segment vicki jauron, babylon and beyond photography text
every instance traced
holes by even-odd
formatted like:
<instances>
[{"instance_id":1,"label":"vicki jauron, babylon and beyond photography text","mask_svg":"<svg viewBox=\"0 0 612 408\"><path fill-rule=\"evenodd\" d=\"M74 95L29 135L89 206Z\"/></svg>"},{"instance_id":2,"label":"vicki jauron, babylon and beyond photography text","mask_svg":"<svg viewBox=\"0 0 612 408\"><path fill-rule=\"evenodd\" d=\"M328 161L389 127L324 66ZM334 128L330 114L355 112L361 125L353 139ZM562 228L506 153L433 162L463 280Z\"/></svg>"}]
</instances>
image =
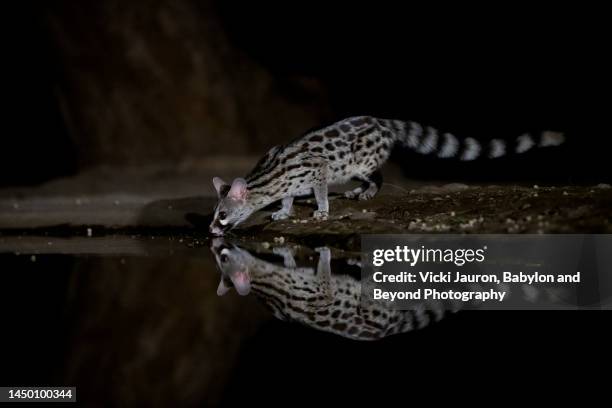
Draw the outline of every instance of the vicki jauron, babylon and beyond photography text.
<instances>
[{"instance_id":1,"label":"vicki jauron, babylon and beyond photography text","mask_svg":"<svg viewBox=\"0 0 612 408\"><path fill-rule=\"evenodd\" d=\"M530 274L522 272L515 273L504 271L501 278L495 274L475 274L455 272L433 272L432 271L415 273L409 272L403 272L388 275L381 272L374 272L372 278L375 283L415 283L419 282L428 283L492 283L496 284L505 283L525 283L530 285L535 283L572 282L580 282L580 272L568 275L566 274L555 275L536 272Z\"/></svg>"}]
</instances>

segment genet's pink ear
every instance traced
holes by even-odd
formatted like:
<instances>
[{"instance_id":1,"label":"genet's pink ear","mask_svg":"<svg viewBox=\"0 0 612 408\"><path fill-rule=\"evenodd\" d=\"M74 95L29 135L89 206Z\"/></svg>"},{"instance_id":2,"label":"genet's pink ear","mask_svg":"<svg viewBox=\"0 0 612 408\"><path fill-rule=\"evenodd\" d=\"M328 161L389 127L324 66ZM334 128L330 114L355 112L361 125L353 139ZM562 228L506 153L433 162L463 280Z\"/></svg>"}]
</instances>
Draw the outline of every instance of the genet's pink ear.
<instances>
[{"instance_id":1,"label":"genet's pink ear","mask_svg":"<svg viewBox=\"0 0 612 408\"><path fill-rule=\"evenodd\" d=\"M224 195L225 192L229 189L229 185L222 180L221 178L217 177L213 177L213 184L218 196L220 197Z\"/></svg>"},{"instance_id":2,"label":"genet's pink ear","mask_svg":"<svg viewBox=\"0 0 612 408\"><path fill-rule=\"evenodd\" d=\"M232 274L231 273L230 277L234 287L239 295L244 296L249 294L250 290L250 278L247 272L236 272Z\"/></svg>"},{"instance_id":3,"label":"genet's pink ear","mask_svg":"<svg viewBox=\"0 0 612 408\"><path fill-rule=\"evenodd\" d=\"M247 184L245 179L241 178L236 178L233 182L227 196L236 200L245 200L247 195Z\"/></svg>"},{"instance_id":4,"label":"genet's pink ear","mask_svg":"<svg viewBox=\"0 0 612 408\"><path fill-rule=\"evenodd\" d=\"M230 287L225 284L223 278L221 278L217 290L217 294L218 296L222 296L226 294L230 289Z\"/></svg>"}]
</instances>

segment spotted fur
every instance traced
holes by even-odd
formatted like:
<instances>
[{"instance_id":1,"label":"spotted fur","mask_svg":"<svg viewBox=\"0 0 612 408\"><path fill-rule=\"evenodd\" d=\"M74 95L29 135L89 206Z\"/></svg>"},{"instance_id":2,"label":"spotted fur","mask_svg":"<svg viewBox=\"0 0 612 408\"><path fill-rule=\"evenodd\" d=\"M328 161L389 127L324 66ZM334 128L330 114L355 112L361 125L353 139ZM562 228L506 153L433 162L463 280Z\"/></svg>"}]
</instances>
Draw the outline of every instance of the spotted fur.
<instances>
[{"instance_id":1,"label":"spotted fur","mask_svg":"<svg viewBox=\"0 0 612 408\"><path fill-rule=\"evenodd\" d=\"M278 319L300 323L309 327L356 340L375 340L425 327L433 321L439 321L447 314L456 312L464 307L460 301L423 301L414 305L411 310L400 310L383 301L361 298L362 282L349 275L331 274L331 251L325 247L317 248L319 258L316 270L297 266L291 251L286 247L273 248L274 253L283 257L283 266L252 256L248 251L226 241L222 238L214 238L211 242L211 250L221 274L217 294L223 297L232 287L242 296L253 293L265 303ZM566 308L573 295L568 288L556 286L536 286L524 284L519 287L503 284L491 286L508 293L507 299L517 297L527 304L545 306L560 305ZM473 291L486 290L481 284L470 284L465 288ZM361 267L359 262L352 263Z\"/></svg>"},{"instance_id":2,"label":"spotted fur","mask_svg":"<svg viewBox=\"0 0 612 408\"><path fill-rule=\"evenodd\" d=\"M368 116L360 116L346 119L324 128L309 133L285 145L272 147L244 179L237 179L230 185L217 178L215 184L219 199L210 229L213 234L220 235L246 219L251 213L282 199L282 208L272 215L273 220L287 218L290 214L294 197L314 193L318 208L312 216L321 220L328 216L328 185L341 184L354 180L362 182L360 186L345 193L345 197L366 200L377 194L382 184L380 169L389 157L394 147L400 145L421 154L444 158L456 158L463 161L471 161L480 157L497 158L510 153L524 153L535 147L555 146L561 144L564 139L561 133L547 131L536 137L526 134L520 136L512 143L495 138L485 145L471 137L463 138L429 127L424 127L415 122L373 118Z\"/></svg>"},{"instance_id":3,"label":"spotted fur","mask_svg":"<svg viewBox=\"0 0 612 408\"><path fill-rule=\"evenodd\" d=\"M297 322L312 328L357 340L375 340L391 335L406 332L426 326L432 320L439 320L444 316L444 310L440 308L428 311L424 308L404 311L386 307L384 302L361 302L361 281L346 275L332 275L330 267L331 258L329 248L318 248L319 256L317 270L297 267L290 250L283 248L275 248L275 253L284 257L284 266L262 260L251 255L248 251L227 243L219 238L215 238L211 248L222 274L217 293L221 297L233 286L241 295L253 293L265 302L276 317L282 320Z\"/></svg>"}]
</instances>

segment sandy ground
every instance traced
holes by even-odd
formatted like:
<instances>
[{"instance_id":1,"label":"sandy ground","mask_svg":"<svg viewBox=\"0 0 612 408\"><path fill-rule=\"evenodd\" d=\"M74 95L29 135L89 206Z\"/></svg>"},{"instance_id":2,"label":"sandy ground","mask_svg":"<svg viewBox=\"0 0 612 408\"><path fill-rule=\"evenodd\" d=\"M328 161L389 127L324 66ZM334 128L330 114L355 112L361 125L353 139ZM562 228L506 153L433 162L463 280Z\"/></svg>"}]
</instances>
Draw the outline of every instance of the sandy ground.
<instances>
[{"instance_id":1,"label":"sandy ground","mask_svg":"<svg viewBox=\"0 0 612 408\"><path fill-rule=\"evenodd\" d=\"M425 184L403 178L393 165L385 167L386 183L378 196L368 201L347 200L338 194L332 194L328 221L315 221L310 217L314 208L314 199L301 199L296 202L293 216L287 220L271 222L268 216L276 209L274 205L257 213L246 223L231 233L236 238L266 240L283 237L296 242L325 241L351 250L358 246L359 234L376 233L612 233L612 190L609 185L579 186L528 186L506 185ZM223 175L227 180L245 174L257 158L222 159L196 164L186 164L180 168L158 167L123 169L96 168L75 177L53 181L37 187L0 190L0 231L4 238L26 234L30 236L48 234L87 238L112 233L146 233L163 234L165 229L205 237L215 196L210 180L213 175Z\"/></svg>"},{"instance_id":2,"label":"sandy ground","mask_svg":"<svg viewBox=\"0 0 612 408\"><path fill-rule=\"evenodd\" d=\"M309 217L314 208L312 200L301 201L295 207L294 217L285 221L270 222L265 218L269 213L261 212L242 230L234 233L261 238L269 236L299 241L318 240L333 243L338 247L354 250L359 248L360 234L373 233L607 233L612 232L612 189L604 185L597 187L565 187L469 186L461 184L451 184L440 187L426 186L407 192L383 193L368 201L355 201L337 197L330 202L330 218L326 221L315 221Z\"/></svg>"}]
</instances>

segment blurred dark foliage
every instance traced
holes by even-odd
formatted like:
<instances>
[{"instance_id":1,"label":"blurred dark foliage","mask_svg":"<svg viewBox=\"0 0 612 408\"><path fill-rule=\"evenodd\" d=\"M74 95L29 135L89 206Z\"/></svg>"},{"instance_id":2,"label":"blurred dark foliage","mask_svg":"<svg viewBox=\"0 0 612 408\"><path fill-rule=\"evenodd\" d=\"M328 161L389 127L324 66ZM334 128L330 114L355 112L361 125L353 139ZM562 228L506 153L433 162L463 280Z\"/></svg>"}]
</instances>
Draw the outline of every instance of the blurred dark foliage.
<instances>
[{"instance_id":1,"label":"blurred dark foliage","mask_svg":"<svg viewBox=\"0 0 612 408\"><path fill-rule=\"evenodd\" d=\"M15 7L8 5L6 9L6 28L10 34L4 52L3 62L5 73L2 77L2 85L5 103L2 122L3 126L0 148L0 185L27 184L36 183L76 171L76 153L73 142L69 137L56 95L56 80L59 68L52 53L49 38L43 24L43 15L42 2L26 1Z\"/></svg>"},{"instance_id":2,"label":"blurred dark foliage","mask_svg":"<svg viewBox=\"0 0 612 408\"><path fill-rule=\"evenodd\" d=\"M387 6L371 3L366 6L311 2L266 4L228 0L219 1L85 2L62 0L37 3L19 15L9 61L15 72L5 79L12 89L9 121L14 136L4 136L1 183L35 182L94 164L133 164L235 153L261 153L273 144L289 140L310 127L357 113L414 120L460 135L489 139L551 129L565 132L572 143L559 153L548 152L519 161L462 165L410 156L407 172L413 177L514 179L555 178L562 182L607 179L608 105L610 64L605 51L610 28L596 9L586 13L557 6L543 11L529 8L504 9L481 6L428 7L416 4ZM192 62L200 54L201 63Z\"/></svg>"}]
</instances>

